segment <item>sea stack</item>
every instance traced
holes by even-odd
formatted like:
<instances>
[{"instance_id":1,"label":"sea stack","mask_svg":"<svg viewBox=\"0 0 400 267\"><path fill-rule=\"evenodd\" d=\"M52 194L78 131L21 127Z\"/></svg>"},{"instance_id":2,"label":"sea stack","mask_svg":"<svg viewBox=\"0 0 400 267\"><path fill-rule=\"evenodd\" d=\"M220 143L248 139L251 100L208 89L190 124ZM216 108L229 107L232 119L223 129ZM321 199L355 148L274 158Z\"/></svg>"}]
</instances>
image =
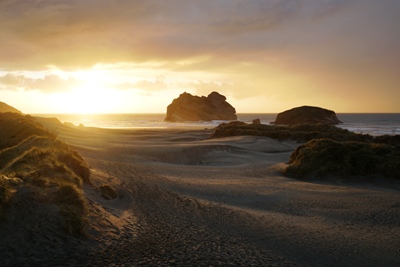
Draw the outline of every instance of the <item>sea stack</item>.
<instances>
[{"instance_id":1,"label":"sea stack","mask_svg":"<svg viewBox=\"0 0 400 267\"><path fill-rule=\"evenodd\" d=\"M165 121L173 122L196 121L228 120L237 120L236 112L235 108L230 105L226 100L226 97L222 95L217 92L213 92L206 97L204 96L200 97L198 96L194 96L189 93L183 92L178 98L174 99L172 103L167 107L167 113Z\"/></svg>"},{"instance_id":2,"label":"sea stack","mask_svg":"<svg viewBox=\"0 0 400 267\"><path fill-rule=\"evenodd\" d=\"M333 111L318 107L308 106L301 106L282 112L278 114L274 124L282 124L287 125L302 124L306 123L307 124L322 124L335 125L341 123L341 122L337 117L335 112Z\"/></svg>"}]
</instances>

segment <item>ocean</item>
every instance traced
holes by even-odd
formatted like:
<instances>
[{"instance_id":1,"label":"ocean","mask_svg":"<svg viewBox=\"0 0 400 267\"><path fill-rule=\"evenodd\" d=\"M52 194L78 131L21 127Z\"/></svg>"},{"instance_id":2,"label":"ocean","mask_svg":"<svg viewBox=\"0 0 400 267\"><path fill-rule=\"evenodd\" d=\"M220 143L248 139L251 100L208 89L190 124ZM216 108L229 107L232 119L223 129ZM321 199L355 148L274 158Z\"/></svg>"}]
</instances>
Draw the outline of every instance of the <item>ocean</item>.
<instances>
[{"instance_id":1,"label":"ocean","mask_svg":"<svg viewBox=\"0 0 400 267\"><path fill-rule=\"evenodd\" d=\"M125 128L168 128L187 127L212 128L217 126L221 123L227 121L195 122L176 123L168 122L164 122L165 114L157 113L159 114L69 114L31 114L35 116L48 117L53 117L57 118L62 122L70 122L76 125L82 124L87 127L114 128L120 129ZM337 116L343 123L338 126L357 133L369 134L374 136L387 134L390 135L400 134L400 113L373 113L369 114L363 113L338 113ZM238 120L243 122L250 123L255 119L260 119L262 124L269 124L274 121L277 115L276 113L252 113L242 114L238 113Z\"/></svg>"}]
</instances>

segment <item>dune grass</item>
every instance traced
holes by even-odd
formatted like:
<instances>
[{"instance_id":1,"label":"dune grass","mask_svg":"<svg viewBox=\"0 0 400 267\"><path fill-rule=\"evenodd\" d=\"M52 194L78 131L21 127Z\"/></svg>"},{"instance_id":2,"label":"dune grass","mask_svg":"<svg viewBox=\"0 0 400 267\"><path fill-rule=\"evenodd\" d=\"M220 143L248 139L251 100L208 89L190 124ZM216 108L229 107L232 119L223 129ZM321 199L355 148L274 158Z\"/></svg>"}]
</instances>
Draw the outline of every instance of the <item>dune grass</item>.
<instances>
[{"instance_id":1,"label":"dune grass","mask_svg":"<svg viewBox=\"0 0 400 267\"><path fill-rule=\"evenodd\" d=\"M2 141L0 145L0 216L6 216L7 207L12 208L12 203L18 202L17 197L23 198L23 194L13 194L13 192L24 192L24 187L34 192L41 198L37 200L49 204L58 205L60 213L64 219L63 228L66 233L73 235L83 235L86 215L86 201L83 195L82 183L90 183L90 170L83 158L66 144L58 139L55 131L51 132L47 131L30 116L8 113L0 114L0 121L2 128L0 135ZM33 212L35 211L22 209L18 212Z\"/></svg>"},{"instance_id":2,"label":"dune grass","mask_svg":"<svg viewBox=\"0 0 400 267\"><path fill-rule=\"evenodd\" d=\"M316 124L300 124L288 126L269 125L257 124L248 124L241 122L232 122L228 124L224 123L215 128L210 138L218 138L232 136L240 136L247 135L268 137L279 140L294 140L300 142L306 142L313 139L324 138L328 138L340 141L348 141L371 142L374 138L369 135L357 134L341 128L332 125Z\"/></svg>"},{"instance_id":3,"label":"dune grass","mask_svg":"<svg viewBox=\"0 0 400 267\"><path fill-rule=\"evenodd\" d=\"M60 212L64 219L64 229L68 234L75 235L79 236L84 234L85 216L81 216L86 214L86 201L83 196L82 189L77 186L69 184L66 184L59 187L53 196L52 201L60 206Z\"/></svg>"},{"instance_id":4,"label":"dune grass","mask_svg":"<svg viewBox=\"0 0 400 267\"><path fill-rule=\"evenodd\" d=\"M292 154L288 163L289 165L286 171L287 175L295 178L304 179L310 179L334 176L347 180L355 178L377 176L395 179L400 179L400 149L390 145L374 143L356 142L341 142L329 139L314 139L298 147Z\"/></svg>"},{"instance_id":5,"label":"dune grass","mask_svg":"<svg viewBox=\"0 0 400 267\"><path fill-rule=\"evenodd\" d=\"M16 145L27 138L34 135L46 137L50 138L55 139L55 137L52 133L48 131L32 117L28 115L24 116L16 113L0 113L0 123L1 127L0 136L0 150L6 148L11 147Z\"/></svg>"},{"instance_id":6,"label":"dune grass","mask_svg":"<svg viewBox=\"0 0 400 267\"><path fill-rule=\"evenodd\" d=\"M345 179L351 179L356 177L379 176L389 178L400 179L400 135L387 135L374 137L366 134L358 134L332 125L314 124L300 124L289 126L268 125L248 124L236 121L228 124L224 123L215 128L210 138L218 138L232 136L240 136L247 135L268 137L279 140L294 140L304 144L296 149L291 156L289 166L285 172L286 175L301 179L312 179L316 178L323 179L329 176L336 176Z\"/></svg>"},{"instance_id":7,"label":"dune grass","mask_svg":"<svg viewBox=\"0 0 400 267\"><path fill-rule=\"evenodd\" d=\"M2 175L0 175L0 218L1 220L4 215L4 210L8 203L11 196L11 188L7 180L8 180L6 176Z\"/></svg>"}]
</instances>

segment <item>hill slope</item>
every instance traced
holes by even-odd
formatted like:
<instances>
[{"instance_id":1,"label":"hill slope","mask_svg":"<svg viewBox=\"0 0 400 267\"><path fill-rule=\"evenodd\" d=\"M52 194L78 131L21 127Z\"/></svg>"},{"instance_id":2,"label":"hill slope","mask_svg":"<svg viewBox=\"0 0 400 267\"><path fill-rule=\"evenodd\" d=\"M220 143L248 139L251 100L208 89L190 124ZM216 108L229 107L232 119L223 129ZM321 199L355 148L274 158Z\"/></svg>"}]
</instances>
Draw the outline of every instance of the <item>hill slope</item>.
<instances>
[{"instance_id":1,"label":"hill slope","mask_svg":"<svg viewBox=\"0 0 400 267\"><path fill-rule=\"evenodd\" d=\"M22 112L17 109L13 108L15 107L10 106L7 104L3 102L0 102L0 113L10 112L22 114Z\"/></svg>"}]
</instances>

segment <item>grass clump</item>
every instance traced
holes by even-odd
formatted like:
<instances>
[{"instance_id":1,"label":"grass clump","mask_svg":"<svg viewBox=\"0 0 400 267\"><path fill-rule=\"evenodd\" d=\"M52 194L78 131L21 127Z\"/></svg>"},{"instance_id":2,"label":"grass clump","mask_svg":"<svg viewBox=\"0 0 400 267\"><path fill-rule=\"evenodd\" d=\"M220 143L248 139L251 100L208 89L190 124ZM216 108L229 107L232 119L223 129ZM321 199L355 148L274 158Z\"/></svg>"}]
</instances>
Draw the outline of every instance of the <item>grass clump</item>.
<instances>
[{"instance_id":1,"label":"grass clump","mask_svg":"<svg viewBox=\"0 0 400 267\"><path fill-rule=\"evenodd\" d=\"M86 200L83 194L82 183L90 183L90 170L86 163L80 155L63 142L57 139L57 132L47 132L33 117L9 113L0 114L0 121L2 128L0 136L0 215L5 213L3 207L9 204L12 209L12 203L26 202L28 191L37 196L31 200L37 205L57 205L63 220L63 227L68 234L78 236L84 233L86 210ZM32 213L36 211L20 209L16 212Z\"/></svg>"},{"instance_id":2,"label":"grass clump","mask_svg":"<svg viewBox=\"0 0 400 267\"><path fill-rule=\"evenodd\" d=\"M400 179L400 149L390 145L373 143L357 142L341 142L329 139L314 139L298 147L291 155L286 173L289 176L302 179L333 176L338 176L349 179L353 177L367 177L372 175L376 175L388 178Z\"/></svg>"},{"instance_id":3,"label":"grass clump","mask_svg":"<svg viewBox=\"0 0 400 267\"><path fill-rule=\"evenodd\" d=\"M4 218L5 214L5 208L7 207L9 200L11 196L11 192L10 187L5 180L3 175L1 175L0 178L0 220L2 220Z\"/></svg>"},{"instance_id":4,"label":"grass clump","mask_svg":"<svg viewBox=\"0 0 400 267\"><path fill-rule=\"evenodd\" d=\"M7 173L12 172L18 177L26 182L34 184L36 180L51 177L53 181L49 180L51 182L55 185L66 183L74 184L78 186L82 186L82 179L71 169L63 162L59 161L57 157L59 153L64 153L52 148L45 148L33 147L22 154L7 165L3 171Z\"/></svg>"},{"instance_id":5,"label":"grass clump","mask_svg":"<svg viewBox=\"0 0 400 267\"><path fill-rule=\"evenodd\" d=\"M64 224L63 229L69 234L77 236L80 236L84 234L84 229L86 209L86 201L83 195L81 188L71 184L67 184L58 188L58 190L54 193L53 198L53 202L57 204L60 208L60 212L64 219Z\"/></svg>"},{"instance_id":6,"label":"grass clump","mask_svg":"<svg viewBox=\"0 0 400 267\"><path fill-rule=\"evenodd\" d=\"M60 212L64 220L63 227L66 233L76 236L83 235L84 229L86 211L85 206L86 201L83 196L82 187L82 183L89 180L90 171L86 164L78 154L66 149L65 144L52 143L54 144L43 148L37 147L33 147L11 161L2 171L7 174L12 174L21 179L25 185L31 188L46 199L48 203L53 203L59 206Z\"/></svg>"},{"instance_id":7,"label":"grass clump","mask_svg":"<svg viewBox=\"0 0 400 267\"><path fill-rule=\"evenodd\" d=\"M289 126L275 125L266 125L248 124L236 121L228 124L224 123L215 128L210 138L216 138L232 136L240 136L247 135L268 137L279 140L294 140L305 144L301 145L292 153L286 173L289 176L302 179L325 177L334 175L342 178L346 178L376 175L389 178L400 179L400 135L387 135L374 137L366 134L358 134L332 125L320 124L298 124Z\"/></svg>"},{"instance_id":8,"label":"grass clump","mask_svg":"<svg viewBox=\"0 0 400 267\"><path fill-rule=\"evenodd\" d=\"M56 156L59 162L61 162L64 164L76 174L84 182L90 184L90 170L86 163L80 155L75 151L73 151L69 149L59 150Z\"/></svg>"},{"instance_id":9,"label":"grass clump","mask_svg":"<svg viewBox=\"0 0 400 267\"><path fill-rule=\"evenodd\" d=\"M5 213L5 209L7 208L15 190L14 191L14 187L22 183L22 180L19 179L14 177L10 177L6 176L7 175L0 174L0 219L4 218Z\"/></svg>"},{"instance_id":10,"label":"grass clump","mask_svg":"<svg viewBox=\"0 0 400 267\"><path fill-rule=\"evenodd\" d=\"M0 136L0 150L6 148L11 147L16 145L27 138L34 135L39 136L45 136L54 139L54 136L49 132L40 124L32 117L28 115L24 116L16 113L0 113L0 123L1 127Z\"/></svg>"}]
</instances>

